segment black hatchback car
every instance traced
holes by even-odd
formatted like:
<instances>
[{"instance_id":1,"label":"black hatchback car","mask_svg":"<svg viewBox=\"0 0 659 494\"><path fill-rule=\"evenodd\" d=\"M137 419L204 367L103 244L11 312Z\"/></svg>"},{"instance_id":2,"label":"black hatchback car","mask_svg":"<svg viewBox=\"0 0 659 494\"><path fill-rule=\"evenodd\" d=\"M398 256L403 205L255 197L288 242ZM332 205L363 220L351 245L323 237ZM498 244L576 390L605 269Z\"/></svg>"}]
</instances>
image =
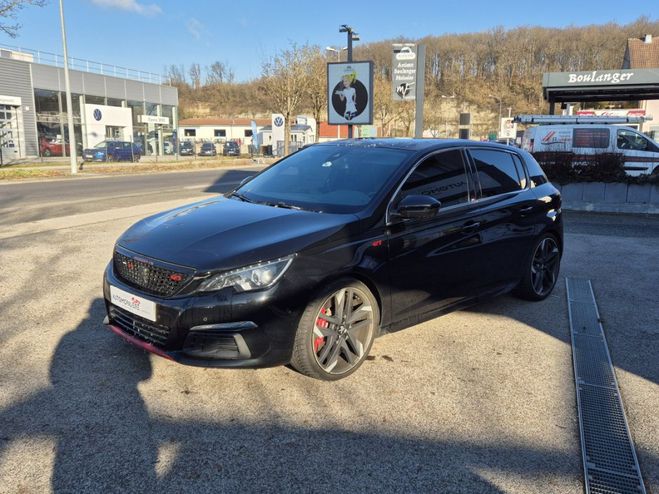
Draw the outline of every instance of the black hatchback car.
<instances>
[{"instance_id":1,"label":"black hatchback car","mask_svg":"<svg viewBox=\"0 0 659 494\"><path fill-rule=\"evenodd\" d=\"M179 150L179 155L182 156L193 156L195 152L193 143L189 141L184 141L180 143Z\"/></svg>"},{"instance_id":2,"label":"black hatchback car","mask_svg":"<svg viewBox=\"0 0 659 494\"><path fill-rule=\"evenodd\" d=\"M288 363L304 374L327 381L342 378L354 372L365 359L376 336L401 329L471 304L480 298L511 291L528 300L542 300L554 289L564 245L560 195L530 154L508 147L471 141L383 139L318 144L284 158L225 195L154 215L135 224L119 238L104 277L104 292L110 329L135 345L180 363L213 367L262 367Z\"/></svg>"},{"instance_id":3,"label":"black hatchback car","mask_svg":"<svg viewBox=\"0 0 659 494\"><path fill-rule=\"evenodd\" d=\"M226 156L240 156L240 146L237 142L233 141L228 141L224 143L223 148L223 155Z\"/></svg>"},{"instance_id":4,"label":"black hatchback car","mask_svg":"<svg viewBox=\"0 0 659 494\"><path fill-rule=\"evenodd\" d=\"M216 145L211 142L203 142L198 153L199 156L216 156L217 154L216 147L214 146Z\"/></svg>"}]
</instances>

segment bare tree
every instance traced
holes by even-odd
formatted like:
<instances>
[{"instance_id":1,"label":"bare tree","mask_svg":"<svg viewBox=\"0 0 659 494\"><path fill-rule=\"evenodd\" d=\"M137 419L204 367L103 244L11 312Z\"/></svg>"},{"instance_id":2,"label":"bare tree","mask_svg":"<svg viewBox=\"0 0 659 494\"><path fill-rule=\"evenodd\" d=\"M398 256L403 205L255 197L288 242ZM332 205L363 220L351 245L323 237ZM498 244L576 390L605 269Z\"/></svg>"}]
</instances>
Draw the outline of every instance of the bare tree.
<instances>
[{"instance_id":1,"label":"bare tree","mask_svg":"<svg viewBox=\"0 0 659 494\"><path fill-rule=\"evenodd\" d=\"M194 63L190 65L189 73L190 77L193 88L197 91L201 86L201 68L198 63Z\"/></svg>"},{"instance_id":2,"label":"bare tree","mask_svg":"<svg viewBox=\"0 0 659 494\"><path fill-rule=\"evenodd\" d=\"M302 107L303 101L306 95L310 77L307 65L314 51L307 45L299 47L293 43L290 49L282 51L263 64L262 71L262 87L267 103L271 110L285 116L285 123L284 154L288 155L291 130L291 120Z\"/></svg>"},{"instance_id":3,"label":"bare tree","mask_svg":"<svg viewBox=\"0 0 659 494\"><path fill-rule=\"evenodd\" d=\"M234 82L235 75L232 69L225 62L217 61L206 68L207 77L206 75L206 85L211 85L228 83L230 84Z\"/></svg>"},{"instance_id":4,"label":"bare tree","mask_svg":"<svg viewBox=\"0 0 659 494\"><path fill-rule=\"evenodd\" d=\"M0 19L16 19L18 11L28 6L35 6L42 7L46 4L46 0L0 0ZM9 24L0 21L0 32L3 32L11 38L15 38L17 35L21 25L17 23Z\"/></svg>"},{"instance_id":5,"label":"bare tree","mask_svg":"<svg viewBox=\"0 0 659 494\"><path fill-rule=\"evenodd\" d=\"M373 97L374 115L379 124L381 131L381 136L389 136L390 132L389 127L395 116L396 107L391 92L391 81L385 76L378 72L374 78L374 93Z\"/></svg>"},{"instance_id":6,"label":"bare tree","mask_svg":"<svg viewBox=\"0 0 659 494\"><path fill-rule=\"evenodd\" d=\"M173 64L165 67L164 76L168 83L174 86L181 86L187 84L185 73L183 65L177 66Z\"/></svg>"},{"instance_id":7,"label":"bare tree","mask_svg":"<svg viewBox=\"0 0 659 494\"><path fill-rule=\"evenodd\" d=\"M316 47L310 49L309 54L310 58L307 65L307 69L309 77L307 87L307 93L308 105L311 110L313 116L319 126L323 112L327 106L327 61L320 50ZM316 143L319 139L319 132L316 132Z\"/></svg>"}]
</instances>

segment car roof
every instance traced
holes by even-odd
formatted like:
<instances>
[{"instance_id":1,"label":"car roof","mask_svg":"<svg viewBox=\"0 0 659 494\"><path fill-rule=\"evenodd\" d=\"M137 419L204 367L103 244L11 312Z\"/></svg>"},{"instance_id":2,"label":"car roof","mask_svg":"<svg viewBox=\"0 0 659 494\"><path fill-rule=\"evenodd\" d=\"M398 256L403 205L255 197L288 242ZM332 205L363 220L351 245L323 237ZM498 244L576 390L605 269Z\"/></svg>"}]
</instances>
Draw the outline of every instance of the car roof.
<instances>
[{"instance_id":1,"label":"car roof","mask_svg":"<svg viewBox=\"0 0 659 494\"><path fill-rule=\"evenodd\" d=\"M323 142L314 145L321 146L330 145L352 147L376 147L398 149L402 149L419 152L440 149L458 147L476 147L499 148L505 150L511 150L511 147L493 142L485 142L462 139L440 139L418 138L362 138L360 139L351 139Z\"/></svg>"}]
</instances>

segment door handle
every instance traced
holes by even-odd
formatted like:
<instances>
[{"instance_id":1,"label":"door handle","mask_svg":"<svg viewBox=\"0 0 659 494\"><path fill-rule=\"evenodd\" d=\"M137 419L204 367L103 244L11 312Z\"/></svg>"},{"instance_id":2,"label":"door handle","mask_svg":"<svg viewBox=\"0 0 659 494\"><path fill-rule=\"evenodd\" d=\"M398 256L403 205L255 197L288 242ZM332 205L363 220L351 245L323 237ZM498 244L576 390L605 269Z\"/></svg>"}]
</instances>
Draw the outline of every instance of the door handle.
<instances>
[{"instance_id":1,"label":"door handle","mask_svg":"<svg viewBox=\"0 0 659 494\"><path fill-rule=\"evenodd\" d=\"M471 232L475 231L480 227L481 223L479 222L472 222L464 225L463 224L462 231L465 232Z\"/></svg>"}]
</instances>

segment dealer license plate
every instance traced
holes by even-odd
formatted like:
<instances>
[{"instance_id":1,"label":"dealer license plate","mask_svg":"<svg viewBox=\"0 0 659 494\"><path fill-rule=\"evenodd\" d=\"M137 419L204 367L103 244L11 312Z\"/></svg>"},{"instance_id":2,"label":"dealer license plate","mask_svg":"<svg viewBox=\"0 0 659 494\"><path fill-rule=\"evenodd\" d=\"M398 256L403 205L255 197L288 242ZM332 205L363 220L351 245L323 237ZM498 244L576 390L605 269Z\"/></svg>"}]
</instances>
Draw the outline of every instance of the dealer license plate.
<instances>
[{"instance_id":1,"label":"dealer license plate","mask_svg":"<svg viewBox=\"0 0 659 494\"><path fill-rule=\"evenodd\" d=\"M114 286L110 286L110 299L111 303L134 314L154 322L156 321L156 303L154 302L122 290Z\"/></svg>"}]
</instances>

